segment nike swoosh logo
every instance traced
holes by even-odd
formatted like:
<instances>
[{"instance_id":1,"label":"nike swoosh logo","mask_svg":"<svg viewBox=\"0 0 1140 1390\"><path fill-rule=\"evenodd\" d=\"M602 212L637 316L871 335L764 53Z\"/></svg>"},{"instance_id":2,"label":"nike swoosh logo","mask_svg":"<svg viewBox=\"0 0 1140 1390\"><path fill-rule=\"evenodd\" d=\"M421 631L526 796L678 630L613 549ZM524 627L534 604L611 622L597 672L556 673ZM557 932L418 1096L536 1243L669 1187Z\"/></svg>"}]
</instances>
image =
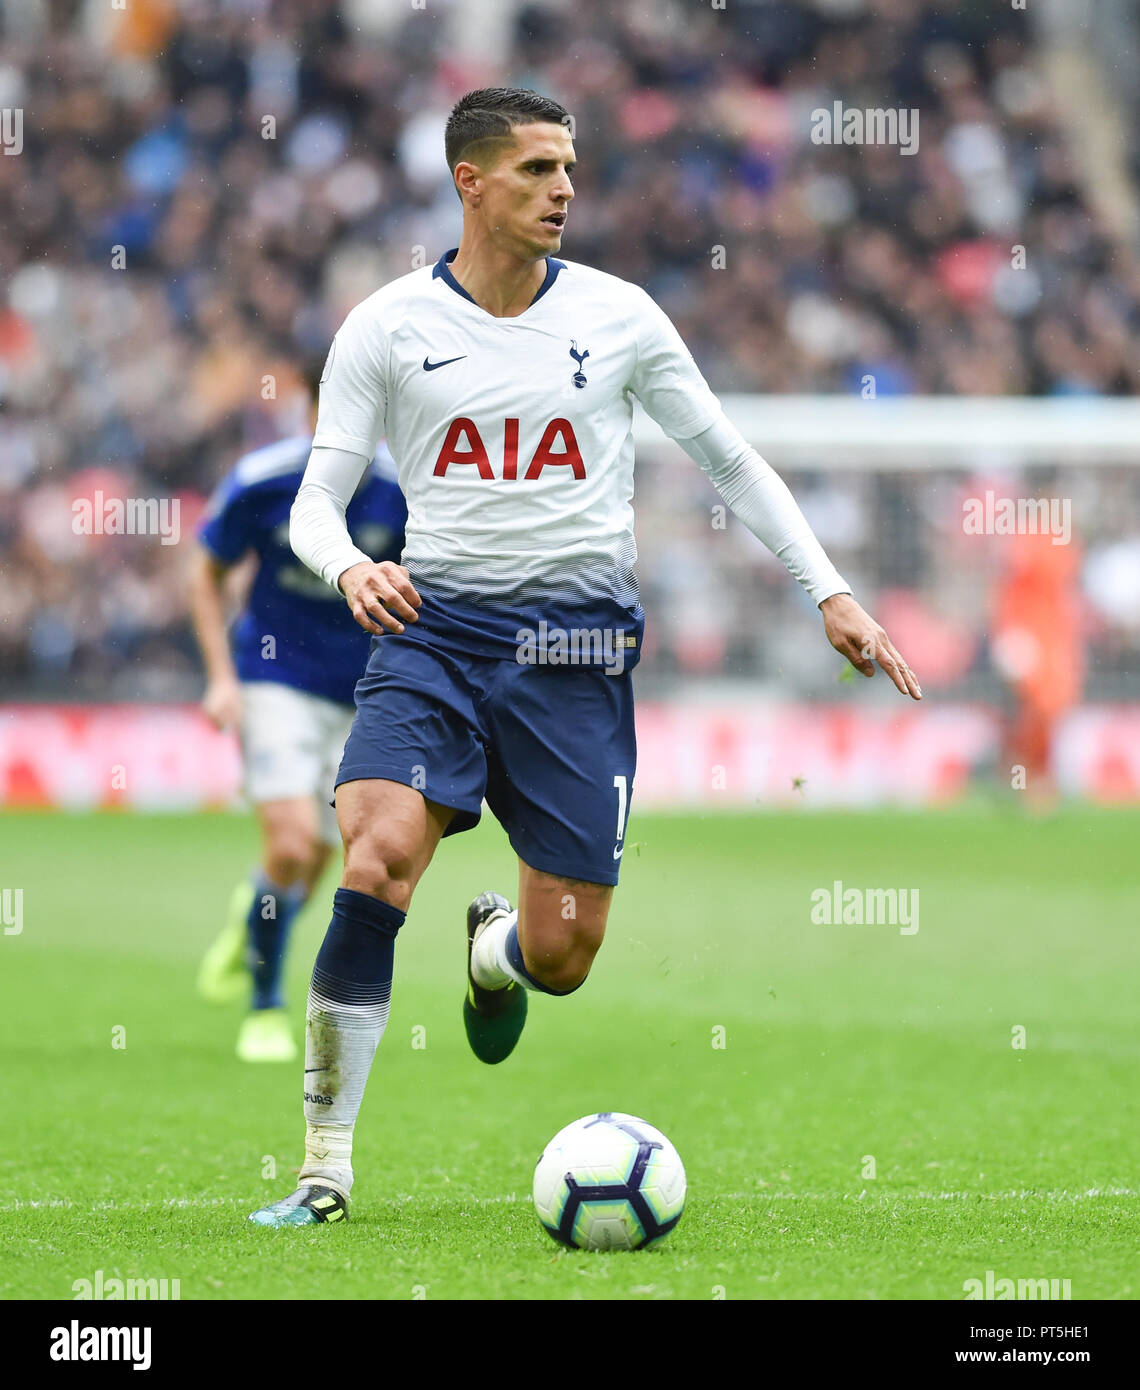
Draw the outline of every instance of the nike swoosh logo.
<instances>
[{"instance_id":1,"label":"nike swoosh logo","mask_svg":"<svg viewBox=\"0 0 1140 1390\"><path fill-rule=\"evenodd\" d=\"M433 371L439 368L450 364L459 360L464 360L467 354L433 363L431 363L426 355L423 364L424 371Z\"/></svg>"},{"instance_id":2,"label":"nike swoosh logo","mask_svg":"<svg viewBox=\"0 0 1140 1390\"><path fill-rule=\"evenodd\" d=\"M613 851L613 857L615 861L621 858L624 851L624 846L617 848Z\"/></svg>"}]
</instances>

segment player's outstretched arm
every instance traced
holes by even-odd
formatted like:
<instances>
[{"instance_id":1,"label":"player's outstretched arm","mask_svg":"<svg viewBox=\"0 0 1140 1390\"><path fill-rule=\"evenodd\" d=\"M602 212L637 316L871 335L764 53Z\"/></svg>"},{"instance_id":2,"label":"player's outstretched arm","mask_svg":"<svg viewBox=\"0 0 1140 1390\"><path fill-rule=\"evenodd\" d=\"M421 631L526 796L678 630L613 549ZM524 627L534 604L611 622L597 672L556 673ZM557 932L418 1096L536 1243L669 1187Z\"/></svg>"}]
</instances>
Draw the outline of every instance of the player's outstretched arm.
<instances>
[{"instance_id":1,"label":"player's outstretched arm","mask_svg":"<svg viewBox=\"0 0 1140 1390\"><path fill-rule=\"evenodd\" d=\"M828 639L861 673L873 675L873 660L877 660L901 692L921 700L919 684L880 626L856 603L847 584L833 566L785 484L729 421L668 317L642 290L635 291L629 304L630 319L636 325L638 350L630 387L652 418L697 461L737 517L777 556L821 609Z\"/></svg>"},{"instance_id":2,"label":"player's outstretched arm","mask_svg":"<svg viewBox=\"0 0 1140 1390\"><path fill-rule=\"evenodd\" d=\"M854 599L848 586L831 563L782 479L724 417L694 438L678 441L707 474L734 512L777 556L819 605L829 642L864 675L872 676L876 660L900 692L920 701L922 694L916 677L881 627Z\"/></svg>"},{"instance_id":3,"label":"player's outstretched arm","mask_svg":"<svg viewBox=\"0 0 1140 1390\"><path fill-rule=\"evenodd\" d=\"M207 686L202 702L203 710L216 727L223 729L237 726L241 710L241 692L227 638L224 604L223 585L229 567L215 556L203 545L198 544L192 557L189 590L189 607L195 633L207 675Z\"/></svg>"}]
</instances>

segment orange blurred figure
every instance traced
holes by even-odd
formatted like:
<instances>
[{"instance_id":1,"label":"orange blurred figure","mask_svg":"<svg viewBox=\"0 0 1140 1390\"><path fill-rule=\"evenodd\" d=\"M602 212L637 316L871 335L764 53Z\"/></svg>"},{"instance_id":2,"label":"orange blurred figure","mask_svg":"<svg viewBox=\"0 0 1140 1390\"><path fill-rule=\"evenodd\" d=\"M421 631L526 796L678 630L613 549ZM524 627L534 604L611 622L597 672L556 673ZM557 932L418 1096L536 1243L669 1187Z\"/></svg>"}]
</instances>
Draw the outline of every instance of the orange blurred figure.
<instances>
[{"instance_id":1,"label":"orange blurred figure","mask_svg":"<svg viewBox=\"0 0 1140 1390\"><path fill-rule=\"evenodd\" d=\"M1025 768L1021 784L1034 806L1050 806L1057 798L1051 755L1055 728L1062 715L1076 704L1083 690L1085 660L1079 592L1080 554L1076 544L1059 544L1055 537L1043 532L1009 537L1010 562L996 586L992 646L995 663L1013 690L1017 706L1007 729L1006 748L1016 788L1016 766Z\"/></svg>"}]
</instances>

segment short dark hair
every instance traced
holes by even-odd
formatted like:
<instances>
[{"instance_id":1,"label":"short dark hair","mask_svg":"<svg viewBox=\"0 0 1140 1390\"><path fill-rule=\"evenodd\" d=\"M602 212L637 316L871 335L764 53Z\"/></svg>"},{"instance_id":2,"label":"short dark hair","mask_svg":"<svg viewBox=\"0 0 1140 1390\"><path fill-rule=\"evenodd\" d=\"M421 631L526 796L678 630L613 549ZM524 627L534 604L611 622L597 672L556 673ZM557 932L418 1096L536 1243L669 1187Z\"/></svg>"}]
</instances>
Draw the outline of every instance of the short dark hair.
<instances>
[{"instance_id":1,"label":"short dark hair","mask_svg":"<svg viewBox=\"0 0 1140 1390\"><path fill-rule=\"evenodd\" d=\"M504 141L511 137L513 126L540 123L565 124L570 114L559 103L531 90L498 87L473 90L465 94L455 105L448 118L445 135L445 152L448 165L453 173L459 161L470 157L473 147L489 141Z\"/></svg>"}]
</instances>

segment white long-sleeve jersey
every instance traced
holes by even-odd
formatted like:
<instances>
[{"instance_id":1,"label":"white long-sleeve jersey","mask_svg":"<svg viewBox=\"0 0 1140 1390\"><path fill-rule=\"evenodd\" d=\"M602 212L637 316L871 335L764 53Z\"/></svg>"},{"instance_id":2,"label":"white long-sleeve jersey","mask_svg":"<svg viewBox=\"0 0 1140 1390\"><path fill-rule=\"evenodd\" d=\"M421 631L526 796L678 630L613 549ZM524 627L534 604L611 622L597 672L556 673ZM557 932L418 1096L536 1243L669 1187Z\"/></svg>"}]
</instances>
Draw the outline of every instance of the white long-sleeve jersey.
<instances>
[{"instance_id":1,"label":"white long-sleeve jersey","mask_svg":"<svg viewBox=\"0 0 1140 1390\"><path fill-rule=\"evenodd\" d=\"M291 543L297 555L334 587L345 569L368 558L353 545L343 524L345 508L382 436L395 460L409 512L403 561L413 580L443 597L506 606L546 601L636 603L632 398L695 458L742 521L779 557L817 603L849 588L830 563L784 483L731 425L669 319L641 288L589 267L548 258L546 280L529 308L514 318L496 318L476 304L446 268L453 252L438 263L392 281L353 309L334 339L324 373L312 454L291 515Z\"/></svg>"}]
</instances>

